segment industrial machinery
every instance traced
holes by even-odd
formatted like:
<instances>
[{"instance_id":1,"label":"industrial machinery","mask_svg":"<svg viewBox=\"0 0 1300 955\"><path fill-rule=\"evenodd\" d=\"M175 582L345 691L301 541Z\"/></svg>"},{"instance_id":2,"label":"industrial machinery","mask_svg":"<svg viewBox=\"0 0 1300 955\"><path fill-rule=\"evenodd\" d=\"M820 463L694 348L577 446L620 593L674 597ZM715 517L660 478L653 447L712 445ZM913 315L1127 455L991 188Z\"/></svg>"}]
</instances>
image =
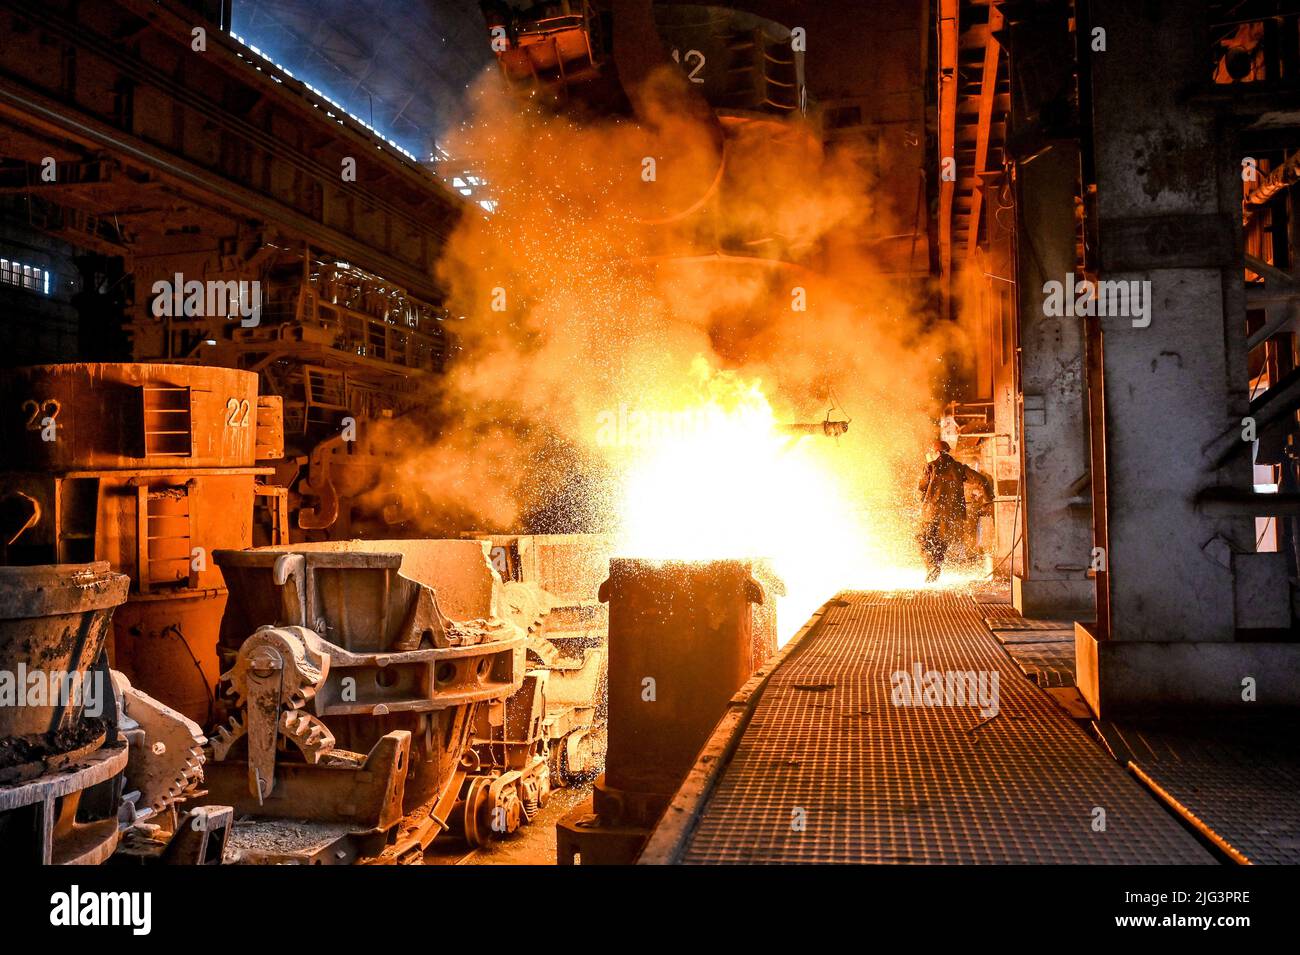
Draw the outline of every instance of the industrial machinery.
<instances>
[{"instance_id":1,"label":"industrial machinery","mask_svg":"<svg viewBox=\"0 0 1300 955\"><path fill-rule=\"evenodd\" d=\"M233 809L223 805L191 805L203 787L206 738L200 725L134 687L122 672L111 671L118 734L128 743L129 754L118 820L122 837L113 861L161 862L168 865L188 864L207 865L222 864L233 820Z\"/></svg>"},{"instance_id":2,"label":"industrial machinery","mask_svg":"<svg viewBox=\"0 0 1300 955\"><path fill-rule=\"evenodd\" d=\"M258 396L258 376L245 371L182 365L110 363L37 366L0 373L0 431L6 450L6 469L0 473L0 562L18 565L104 561L131 579L128 600L114 615L109 661L142 691L166 701L193 721L208 722L218 670L215 646L227 590L210 553L217 548L242 548L253 544L256 513L262 513L271 541L287 536L287 504L284 489L261 483L274 469L260 464L280 457L283 448L279 401Z\"/></svg>"},{"instance_id":3,"label":"industrial machinery","mask_svg":"<svg viewBox=\"0 0 1300 955\"><path fill-rule=\"evenodd\" d=\"M585 102L614 104L621 96L615 69L616 32L641 24L639 7L644 9L657 35L672 52L674 59L715 109L763 111L779 115L803 110L803 54L791 47L789 30L771 21L732 7L691 4L622 3L617 0L561 0L554 2L487 0L481 4L503 78L511 85L530 91L544 89L561 103L579 91ZM626 61L617 63L619 72L628 69Z\"/></svg>"},{"instance_id":4,"label":"industrial machinery","mask_svg":"<svg viewBox=\"0 0 1300 955\"><path fill-rule=\"evenodd\" d=\"M525 634L497 613L501 586L479 541L412 540L328 542L215 553L233 596L222 622L219 652L223 671L222 723L212 735L206 785L209 801L229 804L254 822L236 828L233 845L245 861L351 862L360 858L402 861L418 857L438 834L456 825L474 845L519 827L545 802L550 789L545 742L539 735L546 674L525 674ZM506 704L523 686L526 695Z\"/></svg>"},{"instance_id":5,"label":"industrial machinery","mask_svg":"<svg viewBox=\"0 0 1300 955\"><path fill-rule=\"evenodd\" d=\"M123 675L108 669L106 647L112 613L127 597L129 579L100 563L0 568L0 858L42 864L99 864L118 851L137 860L174 863L219 861L230 819L228 806L183 813L180 806L202 781L202 732L196 724L133 687Z\"/></svg>"},{"instance_id":6,"label":"industrial machinery","mask_svg":"<svg viewBox=\"0 0 1300 955\"><path fill-rule=\"evenodd\" d=\"M479 209L358 117L350 116L323 92L243 43L229 31L231 5L170 0L149 7L148 29L138 34L140 10L131 0L111 0L89 21L74 7L57 4L5 4L0 16L6 36L45 36L49 42L32 51L10 42L1 52L5 70L35 99L63 96L42 57L78 63L76 108L51 124L37 122L31 107L5 110L6 134L0 154L0 214L45 251L21 252L28 242L1 241L0 292L25 282L27 305L6 318L0 337L24 363L72 356L129 357L147 367L186 365L242 369L260 377L262 396L283 402L288 450L273 482L298 492L284 503L292 518L301 507L315 536L337 538L385 527L384 515L360 508L352 526L349 489L387 463L376 447L363 466L357 444L332 461L328 453L348 417L359 423L362 443L371 424L410 409L440 372L449 348L441 285L432 266L463 208ZM221 612L194 592L184 620L174 612L131 623L168 667L189 666L186 691L197 702L202 682L170 625L177 624L192 648L209 644ZM139 112L129 140L85 135L120 123L102 89L130 87ZM196 60L191 32L202 22L212 45ZM243 547L277 540L215 540L210 547ZM146 130L157 121L174 130L165 144ZM211 634L193 634L201 616L210 621ZM207 295L175 294L202 285ZM254 407L247 421L267 417ZM196 590L220 588L206 579ZM180 167L197 175L174 177ZM137 673L137 685L154 683Z\"/></svg>"},{"instance_id":7,"label":"industrial machinery","mask_svg":"<svg viewBox=\"0 0 1300 955\"><path fill-rule=\"evenodd\" d=\"M396 283L305 246L285 249L268 246L259 258L265 301L254 326L232 323L223 316L170 318L162 330L151 317L138 320L136 349L141 358L161 353L177 359L251 370L260 376L261 391L283 403L284 456L274 482L290 489L286 510L296 527L316 539L339 539L380 532L402 521L401 509L356 507L360 499L382 485L393 449L376 439L373 423L389 421L417 408L427 383L441 372L447 358L446 310L417 298ZM356 424L355 437L345 429L349 419Z\"/></svg>"},{"instance_id":8,"label":"industrial machinery","mask_svg":"<svg viewBox=\"0 0 1300 955\"><path fill-rule=\"evenodd\" d=\"M596 782L591 806L581 806L564 817L557 830L557 853L559 864L630 864L694 762L729 700L766 656L755 640L755 611L764 605L765 593L748 560L658 561L619 558L609 561L609 579L600 587L600 599L609 603L609 747L603 775Z\"/></svg>"},{"instance_id":9,"label":"industrial machinery","mask_svg":"<svg viewBox=\"0 0 1300 955\"><path fill-rule=\"evenodd\" d=\"M803 50L790 28L745 11L723 6L655 3L650 0L568 0L540 3L497 0L482 4L489 35L506 86L532 101L549 102L581 123L595 117L630 116L652 129L664 113L691 117L707 139L712 155L691 155L692 162L706 162L715 168L665 205L660 191L648 191L642 204L629 210L649 236L670 236L678 256L655 260L654 267L665 275L680 267L688 275L708 261L719 281L766 284L773 302L788 296L790 287L806 284L813 250L801 240L747 220L743 226L728 212L746 190L743 170L757 165L815 169L822 157L822 144L813 124L802 121L807 109ZM729 358L726 340L737 328L718 333L720 353ZM825 434L837 433L842 423L828 421ZM660 164L667 169L674 161L661 155ZM676 148L664 141L661 150Z\"/></svg>"},{"instance_id":10,"label":"industrial machinery","mask_svg":"<svg viewBox=\"0 0 1300 955\"><path fill-rule=\"evenodd\" d=\"M607 534L554 534L550 535L488 535L477 538L488 543L492 567L503 578L502 605L505 616L526 631L529 667L547 671L545 716L541 728L549 753L551 781L558 787L593 778L603 766L606 743L606 686L608 611L597 595L614 543Z\"/></svg>"}]
</instances>

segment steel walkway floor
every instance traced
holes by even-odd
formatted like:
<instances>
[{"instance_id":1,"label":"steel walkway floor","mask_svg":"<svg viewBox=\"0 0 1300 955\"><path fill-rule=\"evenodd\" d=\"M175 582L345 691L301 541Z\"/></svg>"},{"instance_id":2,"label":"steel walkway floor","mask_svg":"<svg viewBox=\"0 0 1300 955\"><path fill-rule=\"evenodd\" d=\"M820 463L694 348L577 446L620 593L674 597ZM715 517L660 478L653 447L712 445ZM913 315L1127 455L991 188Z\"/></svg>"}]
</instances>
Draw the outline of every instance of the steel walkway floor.
<instances>
[{"instance_id":1,"label":"steel walkway floor","mask_svg":"<svg viewBox=\"0 0 1300 955\"><path fill-rule=\"evenodd\" d=\"M1300 864L1300 720L1274 713L1254 717L1220 714L1212 716L1099 722L1100 733L1117 760L1131 769L1161 799L1190 821L1235 862L1254 864Z\"/></svg>"},{"instance_id":2,"label":"steel walkway floor","mask_svg":"<svg viewBox=\"0 0 1300 955\"><path fill-rule=\"evenodd\" d=\"M739 693L642 855L642 862L733 863L1208 863L1217 861L1173 816L1012 663L983 623L993 608L987 599L939 591L910 594L849 593L828 604L781 656ZM998 713L985 719L979 705L895 705L900 671L912 674L971 672L998 681Z\"/></svg>"}]
</instances>

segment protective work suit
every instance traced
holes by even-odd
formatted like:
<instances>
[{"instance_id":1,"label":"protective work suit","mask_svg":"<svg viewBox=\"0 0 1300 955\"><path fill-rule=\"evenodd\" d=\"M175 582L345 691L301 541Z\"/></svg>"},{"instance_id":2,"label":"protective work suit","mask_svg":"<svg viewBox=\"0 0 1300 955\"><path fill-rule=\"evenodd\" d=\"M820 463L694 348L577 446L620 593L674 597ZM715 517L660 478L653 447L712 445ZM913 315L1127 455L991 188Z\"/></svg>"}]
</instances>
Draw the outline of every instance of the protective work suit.
<instances>
[{"instance_id":1,"label":"protective work suit","mask_svg":"<svg viewBox=\"0 0 1300 955\"><path fill-rule=\"evenodd\" d=\"M947 442L939 441L935 446L938 455L927 464L921 476L919 487L922 496L921 513L921 528L918 536L927 570L927 581L938 580L948 548L963 533L966 517L965 485L968 468L952 457Z\"/></svg>"}]
</instances>

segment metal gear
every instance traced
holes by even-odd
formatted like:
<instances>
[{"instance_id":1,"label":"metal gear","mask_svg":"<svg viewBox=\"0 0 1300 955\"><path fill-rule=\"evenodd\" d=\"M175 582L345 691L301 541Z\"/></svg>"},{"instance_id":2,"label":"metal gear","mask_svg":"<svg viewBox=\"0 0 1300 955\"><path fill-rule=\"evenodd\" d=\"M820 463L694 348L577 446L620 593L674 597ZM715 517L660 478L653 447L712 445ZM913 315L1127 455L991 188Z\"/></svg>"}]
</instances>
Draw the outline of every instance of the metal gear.
<instances>
[{"instance_id":1,"label":"metal gear","mask_svg":"<svg viewBox=\"0 0 1300 955\"><path fill-rule=\"evenodd\" d=\"M550 612L553 598L533 582L507 581L501 587L501 605L506 619L522 629L531 636L541 633L545 617Z\"/></svg>"},{"instance_id":2,"label":"metal gear","mask_svg":"<svg viewBox=\"0 0 1300 955\"><path fill-rule=\"evenodd\" d=\"M319 638L313 631L300 627L273 628L262 627L246 640L240 649L233 666L221 677L228 683L230 695L241 709L246 708L251 689L250 684L265 668L274 667L280 674L279 691L281 705L293 709L301 708L313 697L328 673L329 657Z\"/></svg>"},{"instance_id":3,"label":"metal gear","mask_svg":"<svg viewBox=\"0 0 1300 955\"><path fill-rule=\"evenodd\" d=\"M241 738L249 738L250 772L258 788L273 786L276 744L293 743L309 764L315 764L332 751L336 743L334 735L318 717L303 710L323 683L329 667L329 657L316 633L300 627L275 628L265 627L255 632L241 647L235 661L223 677L237 710L227 723L215 729L206 750L215 761L227 759L234 744Z\"/></svg>"},{"instance_id":4,"label":"metal gear","mask_svg":"<svg viewBox=\"0 0 1300 955\"><path fill-rule=\"evenodd\" d=\"M282 712L280 720L280 735L293 742L302 753L308 763L315 764L326 754L333 750L336 741L334 735L322 721L314 715L297 709L289 709Z\"/></svg>"},{"instance_id":5,"label":"metal gear","mask_svg":"<svg viewBox=\"0 0 1300 955\"><path fill-rule=\"evenodd\" d=\"M111 671L119 714L119 728L131 741L131 757L128 767L128 779L132 787L140 791L140 806L160 812L183 798L195 789L202 779L206 740L201 727L183 715L132 686L125 675L117 671Z\"/></svg>"}]
</instances>

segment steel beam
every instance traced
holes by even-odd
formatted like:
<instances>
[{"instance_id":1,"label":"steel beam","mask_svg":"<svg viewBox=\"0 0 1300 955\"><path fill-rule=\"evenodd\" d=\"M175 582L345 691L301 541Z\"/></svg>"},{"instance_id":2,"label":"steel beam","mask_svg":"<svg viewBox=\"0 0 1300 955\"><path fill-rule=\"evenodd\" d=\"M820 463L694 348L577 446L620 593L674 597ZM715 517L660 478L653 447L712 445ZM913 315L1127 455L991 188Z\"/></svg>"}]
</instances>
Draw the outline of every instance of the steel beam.
<instances>
[{"instance_id":1,"label":"steel beam","mask_svg":"<svg viewBox=\"0 0 1300 955\"><path fill-rule=\"evenodd\" d=\"M940 298L945 315L950 313L953 263L953 229L952 214L956 182L956 129L957 119L959 0L939 0L938 42L939 63L938 90L938 112L940 163L938 226L938 238L940 265ZM950 162L952 167L946 176L943 170Z\"/></svg>"},{"instance_id":2,"label":"steel beam","mask_svg":"<svg viewBox=\"0 0 1300 955\"><path fill-rule=\"evenodd\" d=\"M979 230L983 197L983 183L980 179L985 172L988 158L993 108L996 97L1001 45L994 35L1003 28L1003 14L998 7L990 7L980 87L978 121L974 167L975 186L972 190L971 205L967 235L967 258L973 255L979 243Z\"/></svg>"}]
</instances>

